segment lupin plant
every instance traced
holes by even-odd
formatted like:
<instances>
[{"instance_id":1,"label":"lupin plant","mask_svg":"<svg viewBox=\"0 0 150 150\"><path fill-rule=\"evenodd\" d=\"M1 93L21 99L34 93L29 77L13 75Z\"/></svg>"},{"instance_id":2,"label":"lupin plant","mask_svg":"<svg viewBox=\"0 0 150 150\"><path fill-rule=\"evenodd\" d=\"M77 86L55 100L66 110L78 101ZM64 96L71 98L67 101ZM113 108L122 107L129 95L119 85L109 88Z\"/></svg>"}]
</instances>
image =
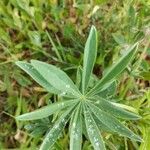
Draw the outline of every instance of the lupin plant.
<instances>
[{"instance_id":1,"label":"lupin plant","mask_svg":"<svg viewBox=\"0 0 150 150\"><path fill-rule=\"evenodd\" d=\"M97 33L96 28L92 25L89 36L85 45L83 63L83 68L78 69L77 81L78 79L77 85L69 78L67 74L58 68L50 64L35 60L31 60L31 63L21 61L17 61L16 64L34 79L38 83L49 92L56 94L63 98L59 101L43 107L32 112L21 115L16 117L17 120L24 121L28 121L40 119L48 117L57 113L57 118L52 122L53 126L46 134L44 139L40 147L40 150L47 150L51 149L57 140L60 136L66 125L69 123L70 146L69 150L81 150L82 148L83 138L82 140L83 135L90 141L92 145L95 150L105 150L106 148L101 133L102 131L114 133L117 133L122 136L130 138L132 140L139 141L143 141L140 137L134 133L122 123L121 123L119 119L130 120L136 120L141 118L139 115L129 111L121 107L116 103L113 102L107 97L102 96L102 93L109 94L107 90L113 83L114 80L124 71L135 54L137 50L137 43L127 49L124 55L115 63L109 69L103 76L100 80L96 80L95 84L91 88L90 84L92 76L93 76L92 71L96 60L97 50Z\"/></svg>"}]
</instances>

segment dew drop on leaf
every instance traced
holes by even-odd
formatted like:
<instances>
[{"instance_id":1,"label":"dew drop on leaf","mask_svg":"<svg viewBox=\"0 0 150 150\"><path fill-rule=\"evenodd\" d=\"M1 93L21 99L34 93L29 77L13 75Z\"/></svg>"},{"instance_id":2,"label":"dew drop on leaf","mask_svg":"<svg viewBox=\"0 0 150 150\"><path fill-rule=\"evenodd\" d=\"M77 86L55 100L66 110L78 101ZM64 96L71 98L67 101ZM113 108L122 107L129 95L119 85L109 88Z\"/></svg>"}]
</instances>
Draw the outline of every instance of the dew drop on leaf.
<instances>
[{"instance_id":1,"label":"dew drop on leaf","mask_svg":"<svg viewBox=\"0 0 150 150\"><path fill-rule=\"evenodd\" d=\"M76 124L74 122L72 126L74 127L72 128L75 128Z\"/></svg>"},{"instance_id":2,"label":"dew drop on leaf","mask_svg":"<svg viewBox=\"0 0 150 150\"><path fill-rule=\"evenodd\" d=\"M66 92L63 92L59 95L62 96L66 95Z\"/></svg>"},{"instance_id":3,"label":"dew drop on leaf","mask_svg":"<svg viewBox=\"0 0 150 150\"><path fill-rule=\"evenodd\" d=\"M66 88L70 88L70 85L66 85Z\"/></svg>"},{"instance_id":4,"label":"dew drop on leaf","mask_svg":"<svg viewBox=\"0 0 150 150\"><path fill-rule=\"evenodd\" d=\"M99 101L94 102L97 104L98 104L101 102Z\"/></svg>"},{"instance_id":5,"label":"dew drop on leaf","mask_svg":"<svg viewBox=\"0 0 150 150\"><path fill-rule=\"evenodd\" d=\"M99 143L97 142L94 144L97 146L99 146Z\"/></svg>"}]
</instances>

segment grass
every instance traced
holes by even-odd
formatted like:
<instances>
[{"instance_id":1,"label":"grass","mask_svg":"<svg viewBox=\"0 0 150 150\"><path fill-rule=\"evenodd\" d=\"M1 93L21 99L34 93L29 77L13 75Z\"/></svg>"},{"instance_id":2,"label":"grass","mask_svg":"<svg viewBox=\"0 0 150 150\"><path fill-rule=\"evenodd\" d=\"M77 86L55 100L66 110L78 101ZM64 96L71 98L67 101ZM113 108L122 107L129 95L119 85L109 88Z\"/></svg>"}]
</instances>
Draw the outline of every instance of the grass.
<instances>
[{"instance_id":1,"label":"grass","mask_svg":"<svg viewBox=\"0 0 150 150\"><path fill-rule=\"evenodd\" d=\"M135 112L139 112L143 119L137 121L127 122L126 125L132 130L141 135L144 141L143 143L134 142L108 133L102 133L106 144L109 150L117 149L142 150L149 150L150 128L150 101L149 78L149 56L150 52L149 45L149 25L150 5L149 1L143 0L127 0L121 1L117 0L113 1L104 1L99 0L91 2L87 1L83 2L78 0L73 2L60 0L60 2L55 1L17 0L0 1L0 149L35 149L40 144L42 140L39 136L38 128L33 132L35 126L41 127L43 124L45 129L48 129L52 118L39 122L32 122L31 126L27 126L25 122L21 123L16 122L14 117L33 110L57 100L57 96L48 93L44 90L22 71L16 67L14 62L18 60L25 60L36 59L56 65L62 69L75 81L75 72L82 62L84 45L91 25L95 25L98 31L99 38L98 45L98 53L94 70L94 74L100 78L103 71L107 71L107 68L120 57L120 53L124 53L123 49L140 40L139 55L136 55L135 62L128 67L128 71L122 75L118 81L119 85L116 90L114 96L119 102L133 107ZM55 145L55 149L68 149L69 139L66 129L63 133L61 139ZM92 150L91 144L85 140L83 144L83 150ZM127 109L131 109L129 106Z\"/></svg>"}]
</instances>

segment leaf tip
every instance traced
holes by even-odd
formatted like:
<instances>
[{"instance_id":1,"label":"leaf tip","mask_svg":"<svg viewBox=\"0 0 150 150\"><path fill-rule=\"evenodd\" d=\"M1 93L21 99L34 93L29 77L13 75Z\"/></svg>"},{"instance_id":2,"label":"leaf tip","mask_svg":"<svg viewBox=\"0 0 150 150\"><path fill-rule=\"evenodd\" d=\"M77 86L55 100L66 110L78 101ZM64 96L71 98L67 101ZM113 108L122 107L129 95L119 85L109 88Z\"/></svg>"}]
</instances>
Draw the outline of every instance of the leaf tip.
<instances>
[{"instance_id":1,"label":"leaf tip","mask_svg":"<svg viewBox=\"0 0 150 150\"><path fill-rule=\"evenodd\" d=\"M138 115L139 114L134 114L134 118L133 116L132 120L138 120L142 119L142 116Z\"/></svg>"},{"instance_id":2,"label":"leaf tip","mask_svg":"<svg viewBox=\"0 0 150 150\"><path fill-rule=\"evenodd\" d=\"M17 61L14 63L18 66L23 62L21 61Z\"/></svg>"},{"instance_id":3,"label":"leaf tip","mask_svg":"<svg viewBox=\"0 0 150 150\"><path fill-rule=\"evenodd\" d=\"M38 62L38 64L42 62L39 61L34 59L30 59L32 60L30 61L32 65L37 64Z\"/></svg>"},{"instance_id":4,"label":"leaf tip","mask_svg":"<svg viewBox=\"0 0 150 150\"><path fill-rule=\"evenodd\" d=\"M143 142L145 141L140 137L141 136L136 135L136 141Z\"/></svg>"},{"instance_id":5,"label":"leaf tip","mask_svg":"<svg viewBox=\"0 0 150 150\"><path fill-rule=\"evenodd\" d=\"M93 25L92 24L91 29L96 31L96 27Z\"/></svg>"}]
</instances>

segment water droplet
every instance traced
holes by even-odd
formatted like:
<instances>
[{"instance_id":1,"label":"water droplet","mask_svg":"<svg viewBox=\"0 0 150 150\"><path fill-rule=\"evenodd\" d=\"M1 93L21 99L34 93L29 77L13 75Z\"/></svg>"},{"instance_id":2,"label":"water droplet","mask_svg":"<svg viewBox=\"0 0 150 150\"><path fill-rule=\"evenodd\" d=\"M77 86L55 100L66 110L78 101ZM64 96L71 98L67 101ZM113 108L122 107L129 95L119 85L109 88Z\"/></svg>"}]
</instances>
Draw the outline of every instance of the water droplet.
<instances>
[{"instance_id":1,"label":"water droplet","mask_svg":"<svg viewBox=\"0 0 150 150\"><path fill-rule=\"evenodd\" d=\"M66 95L66 92L63 92L59 95L62 96Z\"/></svg>"},{"instance_id":2,"label":"water droplet","mask_svg":"<svg viewBox=\"0 0 150 150\"><path fill-rule=\"evenodd\" d=\"M91 134L94 134L94 130L91 128L89 128L89 132L91 132Z\"/></svg>"},{"instance_id":3,"label":"water droplet","mask_svg":"<svg viewBox=\"0 0 150 150\"><path fill-rule=\"evenodd\" d=\"M85 115L86 114L89 112L85 111Z\"/></svg>"},{"instance_id":4,"label":"water droplet","mask_svg":"<svg viewBox=\"0 0 150 150\"><path fill-rule=\"evenodd\" d=\"M73 126L74 129L76 126L76 124L74 122L72 126Z\"/></svg>"},{"instance_id":5,"label":"water droplet","mask_svg":"<svg viewBox=\"0 0 150 150\"><path fill-rule=\"evenodd\" d=\"M99 143L97 142L94 144L97 146L99 146Z\"/></svg>"},{"instance_id":6,"label":"water droplet","mask_svg":"<svg viewBox=\"0 0 150 150\"><path fill-rule=\"evenodd\" d=\"M98 104L101 102L99 101L94 102L97 104Z\"/></svg>"},{"instance_id":7,"label":"water droplet","mask_svg":"<svg viewBox=\"0 0 150 150\"><path fill-rule=\"evenodd\" d=\"M65 123L67 121L64 119L62 119L62 123Z\"/></svg>"},{"instance_id":8,"label":"water droplet","mask_svg":"<svg viewBox=\"0 0 150 150\"><path fill-rule=\"evenodd\" d=\"M73 133L75 139L79 138L78 137L78 133Z\"/></svg>"},{"instance_id":9,"label":"water droplet","mask_svg":"<svg viewBox=\"0 0 150 150\"><path fill-rule=\"evenodd\" d=\"M54 129L56 129L60 126L56 125L55 124Z\"/></svg>"},{"instance_id":10,"label":"water droplet","mask_svg":"<svg viewBox=\"0 0 150 150\"><path fill-rule=\"evenodd\" d=\"M66 85L66 88L70 88L70 85Z\"/></svg>"},{"instance_id":11,"label":"water droplet","mask_svg":"<svg viewBox=\"0 0 150 150\"><path fill-rule=\"evenodd\" d=\"M98 140L95 136L94 138L94 142L97 142Z\"/></svg>"},{"instance_id":12,"label":"water droplet","mask_svg":"<svg viewBox=\"0 0 150 150\"><path fill-rule=\"evenodd\" d=\"M49 143L49 140L45 139L44 143L47 144L45 143Z\"/></svg>"}]
</instances>

